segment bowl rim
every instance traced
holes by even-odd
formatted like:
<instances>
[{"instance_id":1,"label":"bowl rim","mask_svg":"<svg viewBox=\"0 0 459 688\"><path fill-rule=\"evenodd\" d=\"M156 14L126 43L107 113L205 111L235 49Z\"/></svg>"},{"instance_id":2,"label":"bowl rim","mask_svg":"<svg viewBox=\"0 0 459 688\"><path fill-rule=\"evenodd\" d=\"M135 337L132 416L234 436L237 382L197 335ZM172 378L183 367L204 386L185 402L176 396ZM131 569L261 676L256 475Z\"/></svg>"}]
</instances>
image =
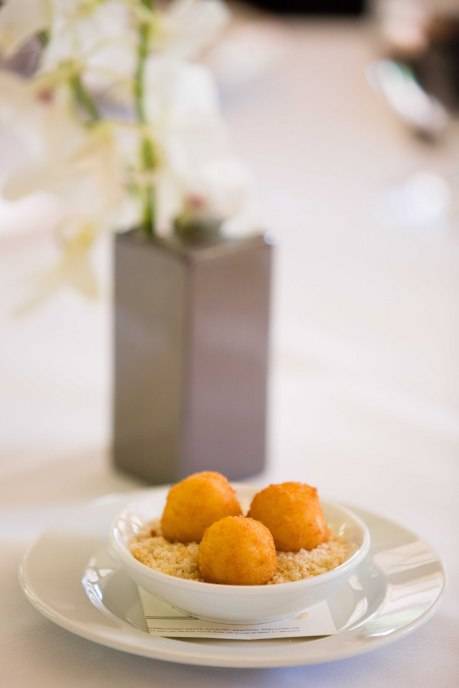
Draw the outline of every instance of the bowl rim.
<instances>
[{"instance_id":1,"label":"bowl rim","mask_svg":"<svg viewBox=\"0 0 459 688\"><path fill-rule=\"evenodd\" d=\"M117 556L127 569L133 569L143 576L150 577L152 582L160 582L187 590L215 592L219 594L233 594L237 592L244 595L262 593L272 595L279 594L287 589L291 590L295 588L312 588L340 577L356 567L366 556L370 548L370 538L369 529L362 519L350 509L337 502L321 498L322 505L337 509L343 513L358 526L362 534L362 543L346 560L333 569L324 573L304 579L269 585L265 584L247 585L221 584L182 578L156 570L140 562L134 557L121 537L118 524L125 514L147 499L146 495L142 500L138 499L126 505L112 522L110 530L110 542ZM253 486L245 485L240 486L247 489Z\"/></svg>"}]
</instances>

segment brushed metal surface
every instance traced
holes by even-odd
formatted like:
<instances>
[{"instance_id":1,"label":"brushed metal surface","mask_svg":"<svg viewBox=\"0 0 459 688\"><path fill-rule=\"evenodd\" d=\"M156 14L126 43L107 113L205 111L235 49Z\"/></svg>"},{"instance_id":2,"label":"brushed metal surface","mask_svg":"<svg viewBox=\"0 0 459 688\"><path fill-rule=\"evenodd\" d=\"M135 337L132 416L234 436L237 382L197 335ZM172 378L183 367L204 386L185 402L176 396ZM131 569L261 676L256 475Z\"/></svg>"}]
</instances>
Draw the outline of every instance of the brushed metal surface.
<instances>
[{"instance_id":1,"label":"brushed metal surface","mask_svg":"<svg viewBox=\"0 0 459 688\"><path fill-rule=\"evenodd\" d=\"M266 454L266 420L272 247L263 235L233 242L224 242L205 248L188 248L180 244L156 244L145 240L133 231L115 238L113 430L113 459L116 466L153 484L173 481L193 471L209 469L219 470L233 479L254 475L264 468Z\"/></svg>"}]
</instances>

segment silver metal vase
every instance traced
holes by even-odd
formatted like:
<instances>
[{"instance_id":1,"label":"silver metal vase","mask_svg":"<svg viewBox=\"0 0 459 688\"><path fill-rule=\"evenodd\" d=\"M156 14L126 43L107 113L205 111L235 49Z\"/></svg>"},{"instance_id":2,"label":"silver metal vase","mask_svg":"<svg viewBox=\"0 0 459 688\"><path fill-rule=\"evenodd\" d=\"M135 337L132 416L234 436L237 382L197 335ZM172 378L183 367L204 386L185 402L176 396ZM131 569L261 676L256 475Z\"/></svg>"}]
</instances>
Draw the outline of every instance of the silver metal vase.
<instances>
[{"instance_id":1,"label":"silver metal vase","mask_svg":"<svg viewBox=\"0 0 459 688\"><path fill-rule=\"evenodd\" d=\"M166 241L150 241L137 230L116 236L114 254L114 378L113 401L113 461L118 468L154 484L172 482L194 471L217 470L235 480L262 472L266 459L266 429L272 261L273 246L264 234L237 240L224 239L198 245L177 239Z\"/></svg>"}]
</instances>

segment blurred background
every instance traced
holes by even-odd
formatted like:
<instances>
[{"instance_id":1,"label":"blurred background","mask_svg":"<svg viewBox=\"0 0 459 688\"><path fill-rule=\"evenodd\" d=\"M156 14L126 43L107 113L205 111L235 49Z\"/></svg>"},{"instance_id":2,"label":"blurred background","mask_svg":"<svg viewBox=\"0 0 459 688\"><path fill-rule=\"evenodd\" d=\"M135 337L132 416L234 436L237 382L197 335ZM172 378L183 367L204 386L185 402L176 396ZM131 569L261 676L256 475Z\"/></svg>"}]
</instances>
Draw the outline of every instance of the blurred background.
<instances>
[{"instance_id":1,"label":"blurred background","mask_svg":"<svg viewBox=\"0 0 459 688\"><path fill-rule=\"evenodd\" d=\"M433 461L445 475L445 511L453 500L453 475L459 442L459 358L456 350L459 331L459 231L457 202L459 182L457 121L459 22L454 16L455 2L402 1L258 1L250 5L233 5L235 20L223 40L210 55L235 149L250 167L256 180L253 204L259 226L268 229L277 245L274 293L270 428L270 478L297 476L301 466L305 480L371 507L371 499L360 493L358 476L370 469L381 494L408 491L413 470L427 486ZM104 298L93 304L66 290L33 313L19 319L11 316L28 279L53 256L51 245L41 239L48 232L45 208L25 204L15 212L2 208L0 234L1 268L0 445L3 485L14 487L15 500L35 501L43 488L50 503L127 487L129 480L109 470L111 370L110 252L108 239L98 250L95 263L104 283ZM414 527L411 508L400 498L396 514ZM55 472L55 488L44 476Z\"/></svg>"}]
</instances>

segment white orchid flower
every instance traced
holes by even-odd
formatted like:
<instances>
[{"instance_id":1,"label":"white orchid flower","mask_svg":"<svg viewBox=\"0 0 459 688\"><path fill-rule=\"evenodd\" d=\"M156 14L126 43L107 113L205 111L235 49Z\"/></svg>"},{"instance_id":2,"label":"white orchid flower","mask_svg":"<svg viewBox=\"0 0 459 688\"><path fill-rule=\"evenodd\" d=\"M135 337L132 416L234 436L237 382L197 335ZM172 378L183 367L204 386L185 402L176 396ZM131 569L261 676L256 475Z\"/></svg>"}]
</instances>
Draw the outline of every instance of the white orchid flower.
<instances>
[{"instance_id":1,"label":"white orchid flower","mask_svg":"<svg viewBox=\"0 0 459 688\"><path fill-rule=\"evenodd\" d=\"M61 253L54 266L38 276L33 282L30 295L16 308L16 315L23 315L50 298L59 290L67 286L74 289L87 298L94 299L99 296L99 286L96 273L91 262L91 250L94 244L96 236L92 227L79 227L78 232L66 244L65 249Z\"/></svg>"},{"instance_id":2,"label":"white orchid flower","mask_svg":"<svg viewBox=\"0 0 459 688\"><path fill-rule=\"evenodd\" d=\"M139 26L145 21L150 27L150 50L155 53L182 59L193 59L213 42L227 21L229 13L221 0L177 0L151 13L140 0L17 0L8 0L0 12L0 52L7 56L12 54L34 35L46 29L48 39L42 55L40 73L60 77L63 65L73 65L82 76L87 87L101 91L107 90L117 99L125 100L130 91L135 76Z\"/></svg>"},{"instance_id":3,"label":"white orchid flower","mask_svg":"<svg viewBox=\"0 0 459 688\"><path fill-rule=\"evenodd\" d=\"M158 224L160 228L169 227L174 218L186 208L189 212L194 208L200 216L219 218L223 220L242 209L246 200L249 178L245 168L231 155L226 128L218 107L218 99L211 73L206 67L160 58L150 58L146 71L146 111L153 139L158 149L160 164L156 182Z\"/></svg>"},{"instance_id":4,"label":"white orchid flower","mask_svg":"<svg viewBox=\"0 0 459 688\"><path fill-rule=\"evenodd\" d=\"M225 157L217 157L213 160L208 160L196 169L193 175L189 169L189 174L183 178L184 200L185 209L192 213L193 204L198 206L200 213L205 212L208 216L225 220L238 214L244 209L247 201L249 188L251 184L251 178L245 166L235 157L229 156Z\"/></svg>"},{"instance_id":5,"label":"white orchid flower","mask_svg":"<svg viewBox=\"0 0 459 688\"><path fill-rule=\"evenodd\" d=\"M15 200L37 192L43 192L53 195L59 200L69 216L86 218L99 227L110 222L114 204L121 194L122 182L116 144L109 126L105 124L90 128L80 125L64 103L51 100L47 102L26 81L7 73L0 73L0 146L2 153L0 160L0 191L6 199Z\"/></svg>"},{"instance_id":6,"label":"white orchid flower","mask_svg":"<svg viewBox=\"0 0 459 688\"><path fill-rule=\"evenodd\" d=\"M53 16L49 42L43 54L42 69L44 73L57 69L64 63L78 64L87 87L97 90L109 90L111 96L124 101L130 92L135 75L139 25L145 21L150 27L150 49L153 53L175 58L188 59L196 58L202 50L212 43L227 21L228 12L221 0L179 0L168 4L165 9L149 12L141 0L109 0L95 1L55 0L56 11Z\"/></svg>"},{"instance_id":7,"label":"white orchid flower","mask_svg":"<svg viewBox=\"0 0 459 688\"><path fill-rule=\"evenodd\" d=\"M85 254L101 231L113 225L122 196L123 186L122 167L113 133L106 123L86 129L71 116L65 104L52 101L45 102L28 83L10 74L0 72L0 147L2 154L0 161L0 195L8 201L19 201L38 193L43 193L54 202L56 210L56 229L62 249L62 257L55 275L64 278L66 273L70 283L87 294L94 293L93 278L85 267ZM79 260L83 269L79 272L77 268Z\"/></svg>"},{"instance_id":8,"label":"white orchid flower","mask_svg":"<svg viewBox=\"0 0 459 688\"><path fill-rule=\"evenodd\" d=\"M229 11L221 0L177 0L169 4L168 9L159 15L157 37L154 45L163 56L187 60L196 58L201 52L212 44L225 26L229 19Z\"/></svg>"},{"instance_id":9,"label":"white orchid flower","mask_svg":"<svg viewBox=\"0 0 459 688\"><path fill-rule=\"evenodd\" d=\"M125 0L54 0L54 10L49 30L49 39L43 52L40 73L45 74L58 74L62 65L73 65L82 76L87 87L96 90L112 89L114 94L121 94L124 98L131 90L136 61L137 31L129 2Z\"/></svg>"},{"instance_id":10,"label":"white orchid flower","mask_svg":"<svg viewBox=\"0 0 459 688\"><path fill-rule=\"evenodd\" d=\"M124 99L131 90L136 61L137 29L133 8L142 4L139 0L6 0L5 6L0 9L0 54L9 57L29 39L40 32L46 33L46 44L42 51L39 72L42 76L46 75L50 84L58 84L60 80L64 81L70 68L82 76L87 87L97 90L111 89L114 95L119 95Z\"/></svg>"}]
</instances>

